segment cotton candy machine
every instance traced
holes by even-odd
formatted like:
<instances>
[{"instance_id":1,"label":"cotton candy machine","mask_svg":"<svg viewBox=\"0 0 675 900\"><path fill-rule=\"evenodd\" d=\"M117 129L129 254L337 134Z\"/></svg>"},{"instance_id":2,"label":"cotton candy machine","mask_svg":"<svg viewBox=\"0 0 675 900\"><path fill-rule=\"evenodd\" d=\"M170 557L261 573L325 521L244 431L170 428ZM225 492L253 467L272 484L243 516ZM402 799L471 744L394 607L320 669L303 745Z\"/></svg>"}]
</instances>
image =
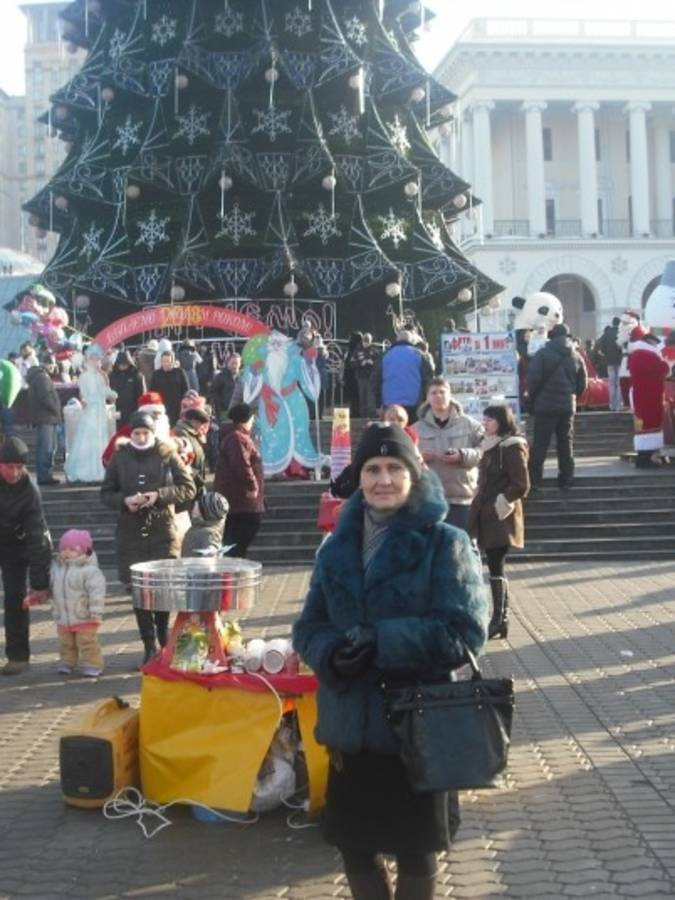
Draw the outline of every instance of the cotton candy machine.
<instances>
[{"instance_id":1,"label":"cotton candy machine","mask_svg":"<svg viewBox=\"0 0 675 900\"><path fill-rule=\"evenodd\" d=\"M190 558L137 563L131 566L131 578L133 603L136 608L155 611L204 612L231 611L244 611L254 607L259 597L262 572L262 567L260 563L238 558L220 557L205 559Z\"/></svg>"},{"instance_id":2,"label":"cotton candy machine","mask_svg":"<svg viewBox=\"0 0 675 900\"><path fill-rule=\"evenodd\" d=\"M233 617L252 608L259 598L262 570L260 563L237 558L221 557L205 559L191 558L138 563L131 566L131 578L133 602L136 608L156 612L177 612L168 644L162 654L162 663L178 671L204 674L213 674L230 670L235 660L243 667L244 648L238 623Z\"/></svg>"}]
</instances>

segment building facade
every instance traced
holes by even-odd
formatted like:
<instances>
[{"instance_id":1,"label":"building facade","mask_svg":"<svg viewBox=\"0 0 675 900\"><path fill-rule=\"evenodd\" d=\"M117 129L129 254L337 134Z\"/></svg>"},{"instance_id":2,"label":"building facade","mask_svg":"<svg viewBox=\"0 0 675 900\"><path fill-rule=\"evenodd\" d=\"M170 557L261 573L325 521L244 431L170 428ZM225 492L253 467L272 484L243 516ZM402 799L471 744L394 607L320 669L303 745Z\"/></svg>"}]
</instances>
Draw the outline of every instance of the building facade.
<instances>
[{"instance_id":1,"label":"building facade","mask_svg":"<svg viewBox=\"0 0 675 900\"><path fill-rule=\"evenodd\" d=\"M572 333L590 339L626 307L641 308L658 282L666 261L675 255L675 22L651 23L475 19L438 66L435 76L458 96L455 124L439 137L439 149L446 163L470 182L481 203L460 226L463 250L481 270L508 287L500 310L481 318L484 329L507 323L511 297L546 289L561 298Z\"/></svg>"},{"instance_id":2,"label":"building facade","mask_svg":"<svg viewBox=\"0 0 675 900\"><path fill-rule=\"evenodd\" d=\"M0 90L0 137L3 143L2 162L0 166L0 245L24 252L46 263L55 249L56 236L46 234L31 226L26 215L21 212L21 205L38 191L57 170L66 155L63 142L50 134L49 124L38 121L49 108L49 97L75 74L82 64L84 52L69 53L67 45L61 37L64 26L58 15L68 4L64 2L47 2L25 2L20 7L27 20L27 35L24 60L26 92L23 97L9 97Z\"/></svg>"}]
</instances>

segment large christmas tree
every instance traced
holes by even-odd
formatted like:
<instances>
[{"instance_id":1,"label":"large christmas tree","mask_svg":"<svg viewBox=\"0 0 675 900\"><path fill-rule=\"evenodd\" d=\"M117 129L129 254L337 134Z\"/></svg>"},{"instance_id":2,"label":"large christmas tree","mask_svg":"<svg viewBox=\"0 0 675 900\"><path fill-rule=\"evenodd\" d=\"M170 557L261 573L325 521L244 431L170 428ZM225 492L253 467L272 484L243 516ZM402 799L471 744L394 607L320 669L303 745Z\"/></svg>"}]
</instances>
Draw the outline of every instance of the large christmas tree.
<instances>
[{"instance_id":1,"label":"large christmas tree","mask_svg":"<svg viewBox=\"0 0 675 900\"><path fill-rule=\"evenodd\" d=\"M35 225L60 233L59 247L41 279L68 306L78 293L90 296L93 321L101 325L136 307L172 301L312 298L336 303L341 332L356 325L388 334L387 313L401 308L455 310L485 305L502 288L473 268L452 240L451 225L459 214L475 205L469 186L440 162L427 133L450 122L454 96L430 78L416 59L409 40L425 14L420 4L391 0L76 0L64 12L67 40L89 50L81 71L55 95L45 121L69 146L67 158L50 183L25 205Z\"/></svg>"}]
</instances>

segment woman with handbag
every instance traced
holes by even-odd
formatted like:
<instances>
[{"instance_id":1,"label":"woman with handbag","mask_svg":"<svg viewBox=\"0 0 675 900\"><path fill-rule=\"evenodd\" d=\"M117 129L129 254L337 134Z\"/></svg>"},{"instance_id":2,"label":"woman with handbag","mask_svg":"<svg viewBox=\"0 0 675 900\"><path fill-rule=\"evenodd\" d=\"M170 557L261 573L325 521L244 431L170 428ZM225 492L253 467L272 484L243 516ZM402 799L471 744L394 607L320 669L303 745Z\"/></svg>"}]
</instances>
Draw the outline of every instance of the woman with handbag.
<instances>
[{"instance_id":1,"label":"woman with handbag","mask_svg":"<svg viewBox=\"0 0 675 900\"><path fill-rule=\"evenodd\" d=\"M293 627L293 646L314 670L319 680L317 738L330 749L331 762L322 828L325 839L340 848L353 897L359 900L388 900L394 896L380 854L394 854L398 865L397 900L431 900L435 891L436 853L448 848L449 842L448 791L415 792L400 756L400 745L387 717L384 685L448 681L448 671L463 665L466 645L476 654L486 641L487 603L479 563L466 534L444 523L447 506L438 476L423 467L412 441L397 424L377 423L366 429L352 463L355 481L360 487L342 509L336 530L320 550L303 611Z\"/></svg>"},{"instance_id":2,"label":"woman with handbag","mask_svg":"<svg viewBox=\"0 0 675 900\"><path fill-rule=\"evenodd\" d=\"M488 630L488 637L506 637L508 630L508 584L504 574L505 559L510 547L524 547L524 519L522 501L528 494L530 486L528 470L528 447L526 439L518 433L518 428L511 409L503 404L486 407L483 416L485 436L481 444L482 455L480 464L478 489L471 505L469 523L470 532L486 555L490 578L490 585L493 603L493 611Z\"/></svg>"}]
</instances>

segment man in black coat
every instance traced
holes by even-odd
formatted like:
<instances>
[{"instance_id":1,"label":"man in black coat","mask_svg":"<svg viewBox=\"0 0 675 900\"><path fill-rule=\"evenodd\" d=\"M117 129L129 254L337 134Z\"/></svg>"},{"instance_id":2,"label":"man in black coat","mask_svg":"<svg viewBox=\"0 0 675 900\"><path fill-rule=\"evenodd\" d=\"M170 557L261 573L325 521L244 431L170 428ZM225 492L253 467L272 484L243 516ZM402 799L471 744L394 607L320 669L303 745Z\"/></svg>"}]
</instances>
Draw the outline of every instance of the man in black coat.
<instances>
[{"instance_id":1,"label":"man in black coat","mask_svg":"<svg viewBox=\"0 0 675 900\"><path fill-rule=\"evenodd\" d=\"M170 351L165 351L161 356L161 368L154 371L149 387L150 391L157 392L162 396L169 420L173 428L180 417L180 404L183 397L189 389L189 384L185 371L177 366L174 354Z\"/></svg>"},{"instance_id":2,"label":"man in black coat","mask_svg":"<svg viewBox=\"0 0 675 900\"><path fill-rule=\"evenodd\" d=\"M39 492L29 477L26 468L28 449L20 439L12 437L6 439L0 448L0 571L2 578L4 598L4 622L7 662L1 671L3 675L21 674L29 665L29 612L22 603L28 594L31 603L47 602L51 556L51 540L44 516Z\"/></svg>"},{"instance_id":3,"label":"man in black coat","mask_svg":"<svg viewBox=\"0 0 675 900\"><path fill-rule=\"evenodd\" d=\"M227 413L233 402L234 391L240 380L241 356L237 353L232 353L228 358L224 367L218 371L213 379L210 389L210 398L213 405L216 418L221 425L228 422Z\"/></svg>"},{"instance_id":4,"label":"man in black coat","mask_svg":"<svg viewBox=\"0 0 675 900\"><path fill-rule=\"evenodd\" d=\"M57 443L57 430L62 421L62 406L51 375L56 371L56 360L50 353L46 352L41 355L40 365L29 368L26 377L28 388L31 422L37 431L36 456L36 471L38 484L43 485L59 484L59 480L53 477L52 470Z\"/></svg>"},{"instance_id":5,"label":"man in black coat","mask_svg":"<svg viewBox=\"0 0 675 900\"><path fill-rule=\"evenodd\" d=\"M576 401L585 391L587 384L587 373L582 358L574 351L569 330L565 324L558 324L551 330L548 343L535 354L530 363L527 375L530 409L534 416L534 431L533 450L530 462L530 475L532 487L537 488L542 480L544 463L552 435L555 433L558 464L558 484L561 489L570 488L574 473L573 441Z\"/></svg>"}]
</instances>

